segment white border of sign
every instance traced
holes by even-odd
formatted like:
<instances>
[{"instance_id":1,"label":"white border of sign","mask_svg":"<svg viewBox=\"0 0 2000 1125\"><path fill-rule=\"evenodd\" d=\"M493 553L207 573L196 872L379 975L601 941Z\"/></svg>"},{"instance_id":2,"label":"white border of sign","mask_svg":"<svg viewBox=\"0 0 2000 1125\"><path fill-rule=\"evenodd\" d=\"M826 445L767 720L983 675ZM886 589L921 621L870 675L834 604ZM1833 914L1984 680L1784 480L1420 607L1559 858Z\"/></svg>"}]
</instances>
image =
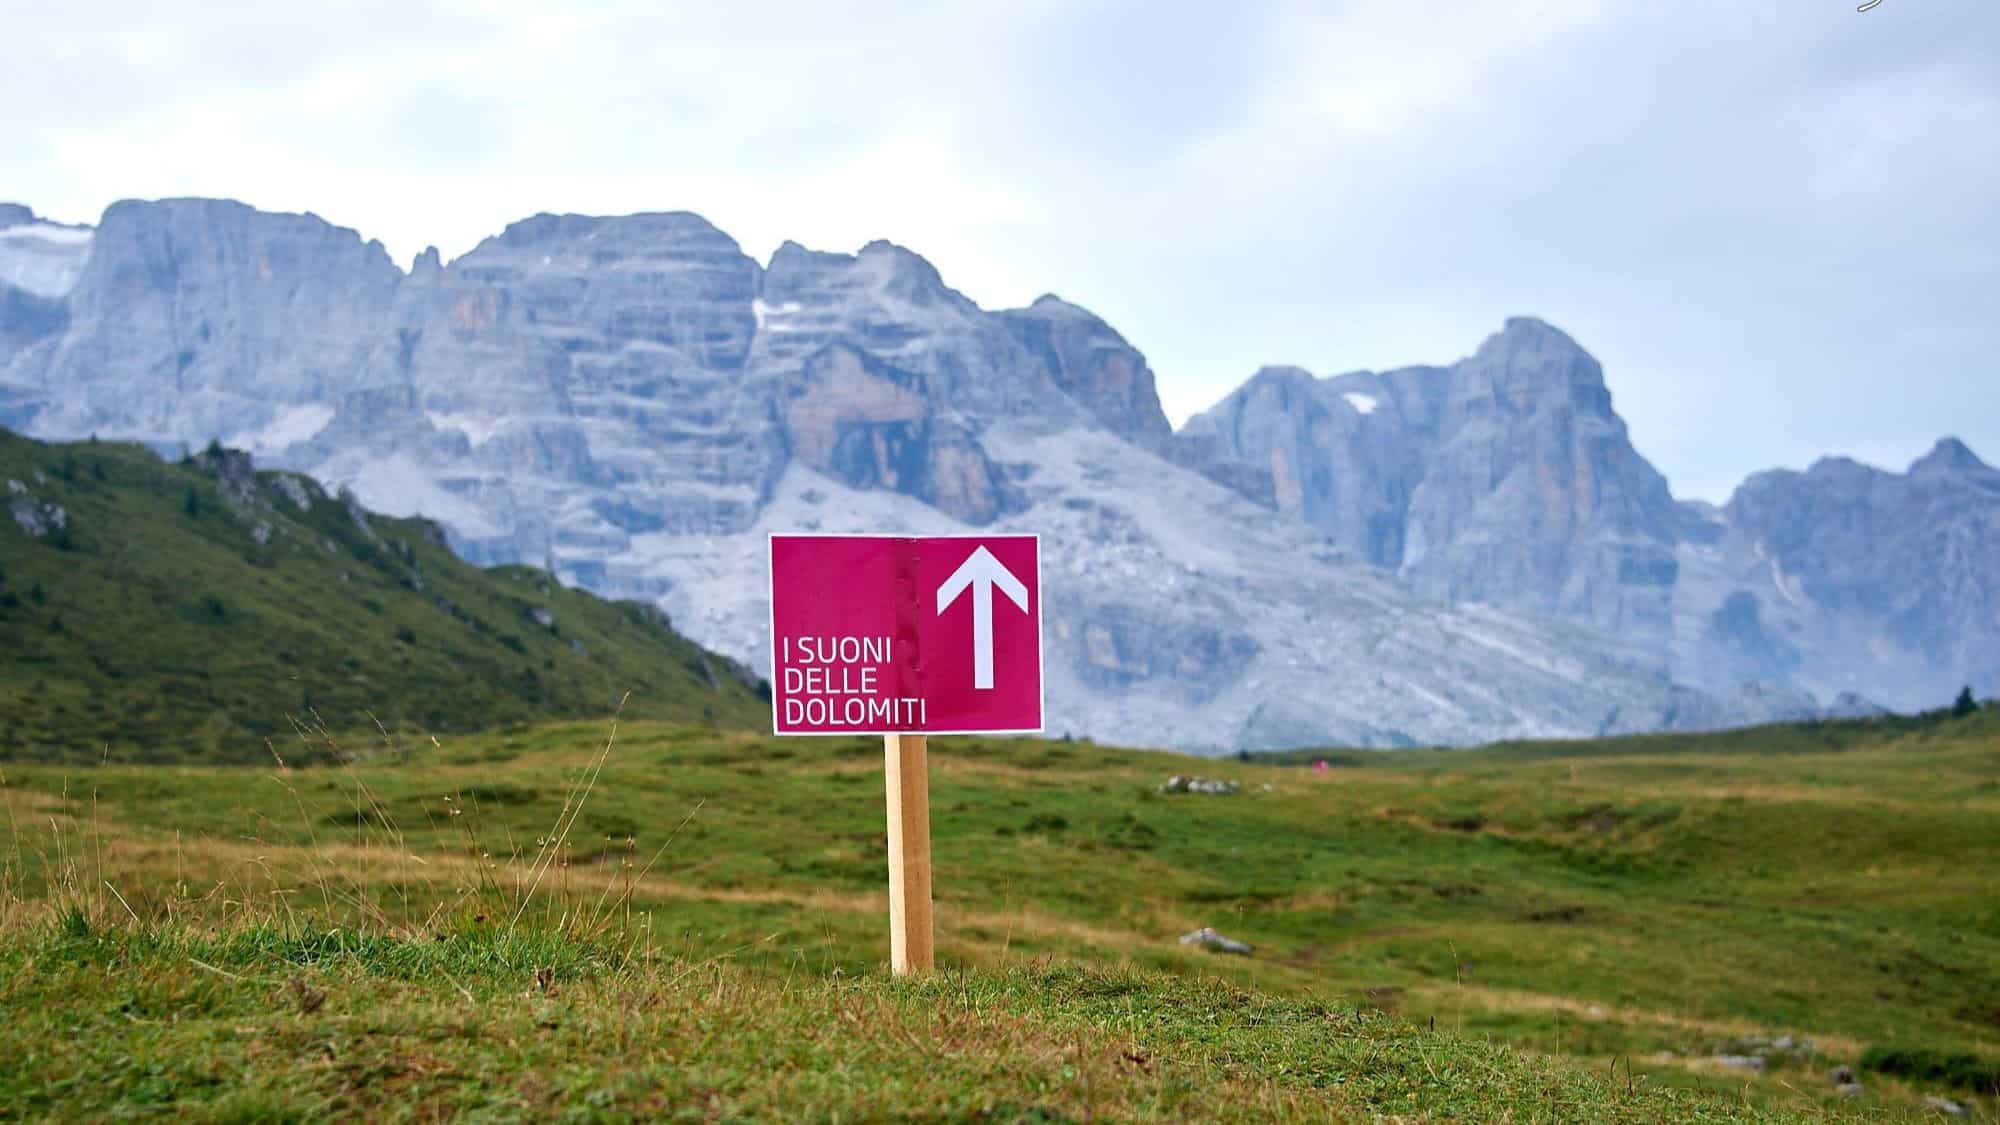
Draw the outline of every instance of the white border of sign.
<instances>
[{"instance_id":1,"label":"white border of sign","mask_svg":"<svg viewBox=\"0 0 2000 1125\"><path fill-rule=\"evenodd\" d=\"M1037 639L1038 711L1042 725L1036 728L1004 728L961 730L879 731L780 731L778 724L777 690L774 682L772 696L773 719L771 732L777 737L879 737L885 734L906 734L926 736L1044 735L1048 725L1046 698L1046 650L1042 611L1045 591L1042 579L1041 536L1032 532L942 533L768 532L767 537L767 643L774 679L777 673L777 640L775 628L775 602L774 543L777 538L823 538L900 540L1030 538L1035 544L1035 576L1034 621Z\"/></svg>"}]
</instances>

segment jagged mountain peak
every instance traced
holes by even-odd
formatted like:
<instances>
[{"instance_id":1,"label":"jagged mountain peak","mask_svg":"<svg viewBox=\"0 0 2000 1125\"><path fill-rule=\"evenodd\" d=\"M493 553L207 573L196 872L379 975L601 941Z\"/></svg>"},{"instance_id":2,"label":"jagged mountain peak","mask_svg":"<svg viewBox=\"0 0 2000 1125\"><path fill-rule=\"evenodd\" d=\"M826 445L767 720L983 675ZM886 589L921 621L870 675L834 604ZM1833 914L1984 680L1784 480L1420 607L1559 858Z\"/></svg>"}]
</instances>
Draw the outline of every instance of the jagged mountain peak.
<instances>
[{"instance_id":1,"label":"jagged mountain peak","mask_svg":"<svg viewBox=\"0 0 2000 1125\"><path fill-rule=\"evenodd\" d=\"M635 250L642 254L662 247L689 248L740 254L740 248L734 239L700 215L686 210L607 216L544 212L508 224L500 234L484 241L473 254L496 247L511 250L548 250L589 243L593 254L627 255Z\"/></svg>"},{"instance_id":2,"label":"jagged mountain peak","mask_svg":"<svg viewBox=\"0 0 2000 1125\"><path fill-rule=\"evenodd\" d=\"M1454 386L1456 395L1490 398L1497 393L1512 406L1546 402L1561 409L1579 408L1615 420L1600 363L1566 332L1535 316L1512 316L1505 320L1501 329L1487 336L1473 354L1446 368L1419 366L1380 372L1359 369L1322 377L1294 364L1266 364L1212 407L1208 414L1253 393L1279 393L1292 407L1340 410L1336 399L1358 414L1371 415L1386 396L1403 410L1420 417L1429 416L1444 404L1439 396Z\"/></svg>"},{"instance_id":3,"label":"jagged mountain peak","mask_svg":"<svg viewBox=\"0 0 2000 1125\"><path fill-rule=\"evenodd\" d=\"M1562 330L1534 317L1518 316L1507 318L1501 331L1486 338L1472 357L1458 365L1467 370L1491 373L1495 388L1506 392L1518 404L1522 396L1571 389L1602 390L1605 384L1602 368L1596 358ZM1604 414L1610 414L1609 392L1573 402Z\"/></svg>"},{"instance_id":4,"label":"jagged mountain peak","mask_svg":"<svg viewBox=\"0 0 2000 1125\"><path fill-rule=\"evenodd\" d=\"M1397 571L1420 592L1442 601L1491 603L1581 618L1612 630L1661 634L1667 628L1675 567L1670 547L1682 518L1662 477L1633 449L1594 359L1566 333L1534 317L1512 317L1468 358L1446 368L1406 368L1384 373L1354 372L1322 380L1292 365L1265 367L1213 409L1190 420L1180 434L1184 461L1259 503L1299 516L1368 562Z\"/></svg>"},{"instance_id":5,"label":"jagged mountain peak","mask_svg":"<svg viewBox=\"0 0 2000 1125\"><path fill-rule=\"evenodd\" d=\"M440 250L434 245L429 245L414 259L409 276L414 280L423 281L434 280L443 270Z\"/></svg>"},{"instance_id":6,"label":"jagged mountain peak","mask_svg":"<svg viewBox=\"0 0 2000 1125\"><path fill-rule=\"evenodd\" d=\"M1312 418L1327 413L1368 417L1381 407L1385 398L1394 398L1390 384L1411 372L1427 373L1435 369L1411 369L1381 374L1364 370L1321 376L1295 364L1269 364L1263 366L1211 408L1190 417L1180 430L1182 435L1192 438L1205 433L1228 417L1241 417L1253 398L1275 406L1282 412L1299 414L1298 423L1312 425Z\"/></svg>"},{"instance_id":7,"label":"jagged mountain peak","mask_svg":"<svg viewBox=\"0 0 2000 1125\"><path fill-rule=\"evenodd\" d=\"M1043 293L1021 309L1005 311L1032 314L1047 317L1064 317L1090 321L1099 330L1123 343L1125 339L1116 329L1090 309L1065 299L1053 293Z\"/></svg>"},{"instance_id":8,"label":"jagged mountain peak","mask_svg":"<svg viewBox=\"0 0 2000 1125\"><path fill-rule=\"evenodd\" d=\"M788 239L775 250L766 269L765 286L767 298L781 303L795 297L829 298L835 290L844 296L840 299L885 297L917 308L940 307L968 316L979 312L976 302L946 284L937 268L921 255L892 241L878 239L868 242L852 254L811 249Z\"/></svg>"},{"instance_id":9,"label":"jagged mountain peak","mask_svg":"<svg viewBox=\"0 0 2000 1125\"><path fill-rule=\"evenodd\" d=\"M1516 314L1504 318L1501 335L1514 335L1552 336L1566 342L1571 346L1577 346L1572 338L1566 333L1543 318L1524 314Z\"/></svg>"},{"instance_id":10,"label":"jagged mountain peak","mask_svg":"<svg viewBox=\"0 0 2000 1125\"><path fill-rule=\"evenodd\" d=\"M813 250L792 239L785 239L774 251L766 266L768 270L775 271L781 268L781 264L796 266L817 261L840 262L849 260L849 256L832 252Z\"/></svg>"},{"instance_id":11,"label":"jagged mountain peak","mask_svg":"<svg viewBox=\"0 0 2000 1125\"><path fill-rule=\"evenodd\" d=\"M946 284L936 266L921 255L897 243L879 239L868 242L855 254L855 259L876 278L883 291L920 305L939 298L967 308L976 308L974 302Z\"/></svg>"},{"instance_id":12,"label":"jagged mountain peak","mask_svg":"<svg viewBox=\"0 0 2000 1125\"><path fill-rule=\"evenodd\" d=\"M1254 373L1248 383L1254 385L1265 385L1280 384L1305 386L1318 384L1321 380L1310 371L1300 366L1288 364L1269 364L1261 367Z\"/></svg>"},{"instance_id":13,"label":"jagged mountain peak","mask_svg":"<svg viewBox=\"0 0 2000 1125\"><path fill-rule=\"evenodd\" d=\"M1899 707L1933 706L1947 699L1952 683L2000 684L2000 583L2000 537L1994 534L2000 499L1993 474L1963 443L1948 437L1902 474L1843 457L1821 458L1806 471L1774 470L1754 474L1738 487L1723 510L1730 537L1719 559L1735 572L1736 585L1756 593L1775 613L1772 623L1788 633L1798 681L1823 693L1854 689Z\"/></svg>"},{"instance_id":14,"label":"jagged mountain peak","mask_svg":"<svg viewBox=\"0 0 2000 1125\"><path fill-rule=\"evenodd\" d=\"M1806 475L1818 478L1854 481L1865 481L1872 478L1895 475L1888 471L1865 463L1847 455L1830 455L1815 459L1806 471ZM1752 475L1751 481L1760 477L1789 475L1789 471L1780 469Z\"/></svg>"},{"instance_id":15,"label":"jagged mountain peak","mask_svg":"<svg viewBox=\"0 0 2000 1125\"><path fill-rule=\"evenodd\" d=\"M170 222L184 224L197 222L230 226L256 225L274 228L320 228L362 243L361 235L355 229L337 225L314 212L289 212L265 210L236 199L216 197L178 196L152 199L128 198L115 201L107 207L100 221L100 230L108 230L120 223L133 222L157 225Z\"/></svg>"},{"instance_id":16,"label":"jagged mountain peak","mask_svg":"<svg viewBox=\"0 0 2000 1125\"><path fill-rule=\"evenodd\" d=\"M50 435L81 436L91 432L197 446L265 425L285 409L323 399L327 386L357 373L403 276L381 245L315 215L265 212L228 199L119 200L106 209L96 230L71 236L69 250L85 252L64 295L65 330L13 356L4 375L23 392L10 412L12 424Z\"/></svg>"},{"instance_id":17,"label":"jagged mountain peak","mask_svg":"<svg viewBox=\"0 0 2000 1125\"><path fill-rule=\"evenodd\" d=\"M1484 352L1491 348L1498 348L1508 352L1541 351L1589 354L1568 332L1542 318L1529 315L1512 315L1504 318L1501 329L1488 336L1482 343L1480 351Z\"/></svg>"},{"instance_id":18,"label":"jagged mountain peak","mask_svg":"<svg viewBox=\"0 0 2000 1125\"><path fill-rule=\"evenodd\" d=\"M171 197L153 200L123 199L108 205L94 234L98 249L87 269L118 268L121 255L136 254L149 260L153 269L199 258L220 262L256 256L257 275L264 280L280 272L297 274L302 278L335 265L327 258L358 256L377 274L401 275L379 240L364 240L357 230L337 225L312 212L271 212L229 198ZM301 251L303 256L288 253L276 259L263 252L280 245Z\"/></svg>"},{"instance_id":19,"label":"jagged mountain peak","mask_svg":"<svg viewBox=\"0 0 2000 1125\"><path fill-rule=\"evenodd\" d=\"M1209 410L1193 416L1182 427L1184 433L1200 431L1207 424L1203 419L1219 419L1228 415L1239 415L1250 409L1275 409L1287 415L1302 414L1323 403L1319 393L1325 382L1303 367L1286 364L1264 365L1228 396Z\"/></svg>"},{"instance_id":20,"label":"jagged mountain peak","mask_svg":"<svg viewBox=\"0 0 2000 1125\"><path fill-rule=\"evenodd\" d=\"M1969 447L1956 437L1947 436L1939 440L1927 454L1913 462L1907 471L1909 475L1956 473L1992 473L1993 469L1977 456Z\"/></svg>"},{"instance_id":21,"label":"jagged mountain peak","mask_svg":"<svg viewBox=\"0 0 2000 1125\"><path fill-rule=\"evenodd\" d=\"M905 246L888 239L873 239L863 245L856 253L855 257L864 258L879 255L886 255L907 263L918 264L935 273L934 267L921 255Z\"/></svg>"},{"instance_id":22,"label":"jagged mountain peak","mask_svg":"<svg viewBox=\"0 0 2000 1125\"><path fill-rule=\"evenodd\" d=\"M185 196L170 196L149 199L134 197L117 200L108 205L100 222L108 222L114 218L135 215L180 214L204 214L214 216L240 216L261 215L277 218L287 213L263 211L239 200L217 197Z\"/></svg>"},{"instance_id":23,"label":"jagged mountain peak","mask_svg":"<svg viewBox=\"0 0 2000 1125\"><path fill-rule=\"evenodd\" d=\"M1158 399L1156 379L1143 354L1094 312L1046 293L1025 308L1006 310L996 314L1015 341L1041 362L1058 387L1084 407L1106 428L1157 453L1169 452L1174 432Z\"/></svg>"}]
</instances>

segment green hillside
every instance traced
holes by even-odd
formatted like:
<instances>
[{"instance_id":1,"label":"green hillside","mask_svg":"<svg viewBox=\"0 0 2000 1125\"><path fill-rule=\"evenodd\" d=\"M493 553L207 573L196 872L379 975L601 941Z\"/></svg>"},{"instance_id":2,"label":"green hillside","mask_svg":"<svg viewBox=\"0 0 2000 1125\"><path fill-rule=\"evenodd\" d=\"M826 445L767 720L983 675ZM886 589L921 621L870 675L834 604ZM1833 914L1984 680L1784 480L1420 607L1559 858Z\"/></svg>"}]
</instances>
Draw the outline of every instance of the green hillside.
<instances>
[{"instance_id":1,"label":"green hillside","mask_svg":"<svg viewBox=\"0 0 2000 1125\"><path fill-rule=\"evenodd\" d=\"M558 585L529 567L476 568L454 557L433 524L368 514L295 474L252 472L244 456L213 450L180 465L166 464L140 447L111 443L40 444L0 429L0 649L0 758L255 761L298 745L301 731L357 749L409 746L429 735L545 718L610 715L624 696L627 716L743 727L766 723L764 706L739 668L675 635L651 607L607 602Z\"/></svg>"},{"instance_id":2,"label":"green hillside","mask_svg":"<svg viewBox=\"0 0 2000 1125\"><path fill-rule=\"evenodd\" d=\"M120 765L5 766L0 845L0 1057L0 1103L83 1118L164 1109L215 1116L492 1114L499 1117L973 1119L1835 1120L1932 1117L1927 1097L1993 1122L2000 1079L2000 710L1967 715L1455 752L1357 754L1326 771L1031 740L937 738L930 744L940 976L913 984L886 979L884 800L879 739L795 739L654 723L567 722L443 737L403 759L258 770ZM1237 781L1231 796L1160 792L1170 774ZM1179 943L1203 925L1251 945L1242 957ZM1836 1088L1837 1067L1852 1068L1859 1092Z\"/></svg>"}]
</instances>

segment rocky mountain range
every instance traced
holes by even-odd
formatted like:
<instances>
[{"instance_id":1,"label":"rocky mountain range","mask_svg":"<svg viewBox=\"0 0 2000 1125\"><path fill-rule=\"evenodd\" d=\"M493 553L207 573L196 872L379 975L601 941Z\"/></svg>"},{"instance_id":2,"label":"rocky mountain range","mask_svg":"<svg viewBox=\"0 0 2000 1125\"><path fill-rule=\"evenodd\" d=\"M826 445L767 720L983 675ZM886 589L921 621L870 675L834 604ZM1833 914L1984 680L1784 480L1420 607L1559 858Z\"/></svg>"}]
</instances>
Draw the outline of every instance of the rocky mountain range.
<instances>
[{"instance_id":1,"label":"rocky mountain range","mask_svg":"<svg viewBox=\"0 0 2000 1125\"><path fill-rule=\"evenodd\" d=\"M1034 530L1044 535L1051 732L1216 751L1326 743L1384 746L1718 725L1837 711L1936 705L1966 682L1988 694L2000 679L2000 475L1951 440L1899 475L1840 460L1752 477L1724 507L1679 502L1630 440L1595 359L1556 327L1516 317L1456 365L1320 376L1269 367L1177 432L1167 423L1146 357L1094 314L1050 295L1023 309L981 310L912 251L881 241L843 255L786 244L761 264L701 217L685 213L525 218L449 264L429 250L405 273L379 245L311 215L276 215L224 200L115 203L94 229L47 223L21 207L0 208L0 424L40 438L123 437L171 450L219 441L350 490L373 508L440 520L457 551L478 562L529 561L603 595L657 601L693 639L765 667L763 536L777 530Z\"/></svg>"}]
</instances>

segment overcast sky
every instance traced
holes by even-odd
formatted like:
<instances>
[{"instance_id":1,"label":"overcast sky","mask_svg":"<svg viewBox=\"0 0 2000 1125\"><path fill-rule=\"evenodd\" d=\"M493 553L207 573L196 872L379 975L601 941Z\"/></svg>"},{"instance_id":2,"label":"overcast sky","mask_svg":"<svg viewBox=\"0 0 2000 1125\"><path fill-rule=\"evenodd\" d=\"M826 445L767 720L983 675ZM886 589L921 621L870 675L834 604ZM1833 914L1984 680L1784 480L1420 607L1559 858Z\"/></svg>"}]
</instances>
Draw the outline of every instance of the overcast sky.
<instances>
[{"instance_id":1,"label":"overcast sky","mask_svg":"<svg viewBox=\"0 0 2000 1125\"><path fill-rule=\"evenodd\" d=\"M64 221L91 221L115 198L199 194L318 214L384 242L401 264L430 243L454 257L514 219L539 211L698 210L763 259L785 238L840 251L886 237L930 257L949 282L990 308L1054 292L1099 312L1148 355L1177 424L1268 363L1296 363L1321 374L1456 359L1516 312L1550 319L1597 355L1638 444L1684 496L1722 500L1746 472L1841 452L1898 469L1947 432L2000 462L2000 4L1990 0L1767 0L1757 3L1490 0L1245 5L1012 1L1002 4L592 4L585 15L543 2L280 6L0 3L0 95L7 135L0 194Z\"/></svg>"}]
</instances>

